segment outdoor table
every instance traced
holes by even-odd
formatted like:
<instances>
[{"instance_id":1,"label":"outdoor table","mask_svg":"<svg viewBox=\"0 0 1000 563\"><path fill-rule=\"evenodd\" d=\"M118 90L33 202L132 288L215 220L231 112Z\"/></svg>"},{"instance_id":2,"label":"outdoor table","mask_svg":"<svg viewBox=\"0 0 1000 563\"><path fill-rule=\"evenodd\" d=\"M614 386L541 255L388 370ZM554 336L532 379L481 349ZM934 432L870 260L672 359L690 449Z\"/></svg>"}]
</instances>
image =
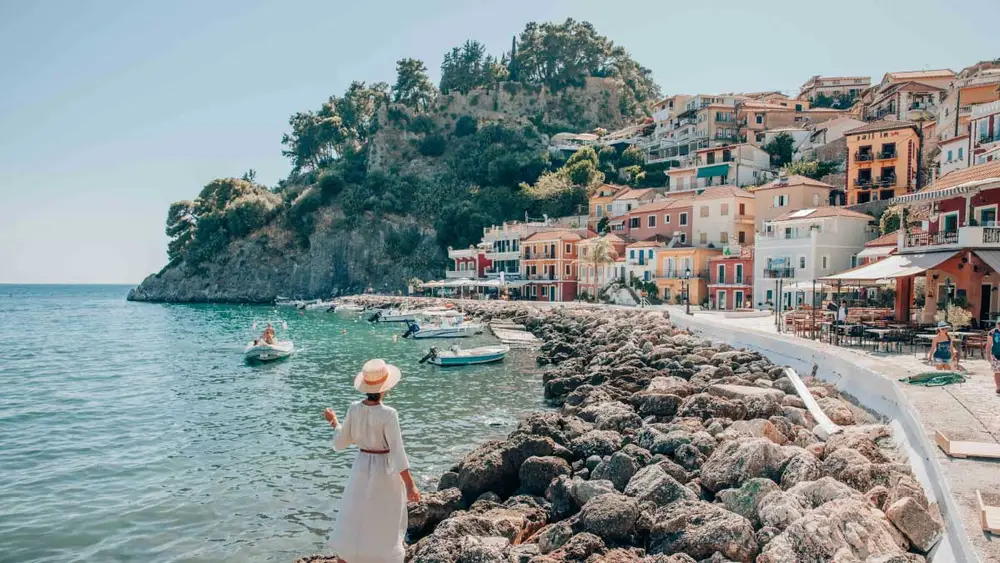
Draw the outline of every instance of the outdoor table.
<instances>
[{"instance_id":1,"label":"outdoor table","mask_svg":"<svg viewBox=\"0 0 1000 563\"><path fill-rule=\"evenodd\" d=\"M878 344L883 343L886 335L890 333L896 332L898 331L894 329L882 328L869 328L864 331L867 333L873 334L877 337L874 348L876 352L878 349Z\"/></svg>"},{"instance_id":2,"label":"outdoor table","mask_svg":"<svg viewBox=\"0 0 1000 563\"><path fill-rule=\"evenodd\" d=\"M905 329L910 328L910 326L906 324L889 324L888 327L895 329Z\"/></svg>"}]
</instances>

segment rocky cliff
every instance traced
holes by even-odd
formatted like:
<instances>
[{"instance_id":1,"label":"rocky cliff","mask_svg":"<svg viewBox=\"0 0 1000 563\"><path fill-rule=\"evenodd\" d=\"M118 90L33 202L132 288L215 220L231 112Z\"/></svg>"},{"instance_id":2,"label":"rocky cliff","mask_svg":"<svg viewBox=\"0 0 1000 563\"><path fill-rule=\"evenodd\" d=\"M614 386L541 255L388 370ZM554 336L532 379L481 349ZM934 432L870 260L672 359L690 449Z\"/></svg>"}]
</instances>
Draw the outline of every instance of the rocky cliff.
<instances>
[{"instance_id":1,"label":"rocky cliff","mask_svg":"<svg viewBox=\"0 0 1000 563\"><path fill-rule=\"evenodd\" d=\"M231 242L226 251L214 259L195 266L179 263L169 265L159 272L149 276L128 295L128 300L162 302L237 302L260 303L273 301L278 295L295 298L314 298L361 292L370 286L379 291L393 291L405 288L407 280L415 277L426 279L440 277L446 257L436 243L433 231L422 228L410 218L396 218L348 229L337 227L333 211L325 211L306 248L294 241L294 233L273 225L247 238Z\"/></svg>"}]
</instances>

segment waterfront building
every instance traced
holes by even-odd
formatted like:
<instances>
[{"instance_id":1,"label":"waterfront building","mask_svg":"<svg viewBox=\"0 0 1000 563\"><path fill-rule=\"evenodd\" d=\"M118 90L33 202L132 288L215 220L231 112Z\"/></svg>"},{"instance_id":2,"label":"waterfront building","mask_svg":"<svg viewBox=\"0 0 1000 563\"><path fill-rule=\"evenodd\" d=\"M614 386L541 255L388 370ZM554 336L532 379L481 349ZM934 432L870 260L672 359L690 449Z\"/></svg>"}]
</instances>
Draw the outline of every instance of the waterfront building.
<instances>
[{"instance_id":1,"label":"waterfront building","mask_svg":"<svg viewBox=\"0 0 1000 563\"><path fill-rule=\"evenodd\" d=\"M626 243L624 239L614 234L607 234L580 240L577 244L577 253L578 257L575 266L577 270L577 296L587 295L591 298L596 298L602 289L615 280L624 278L624 260ZM607 261L599 260L594 253L594 245L604 239L613 251L608 255L604 257Z\"/></svg>"},{"instance_id":2,"label":"waterfront building","mask_svg":"<svg viewBox=\"0 0 1000 563\"><path fill-rule=\"evenodd\" d=\"M767 181L773 177L770 164L770 155L759 147L745 143L735 145L715 147L697 150L694 158L688 166L668 169L670 192L699 190L707 187L728 185L741 186L756 185Z\"/></svg>"},{"instance_id":3,"label":"waterfront building","mask_svg":"<svg viewBox=\"0 0 1000 563\"><path fill-rule=\"evenodd\" d=\"M654 253L656 274L655 281L660 298L669 303L684 303L685 292L689 290L691 305L696 306L708 301L709 261L711 257L721 255L722 250L688 246L675 246L657 249Z\"/></svg>"},{"instance_id":4,"label":"waterfront building","mask_svg":"<svg viewBox=\"0 0 1000 563\"><path fill-rule=\"evenodd\" d=\"M846 177L847 204L852 205L875 200L885 200L911 192L916 188L921 141L917 125L911 122L890 120L869 123L846 132L848 156Z\"/></svg>"},{"instance_id":5,"label":"waterfront building","mask_svg":"<svg viewBox=\"0 0 1000 563\"><path fill-rule=\"evenodd\" d=\"M624 233L633 240L647 240L655 237L667 240L676 238L679 244L686 244L691 240L693 219L693 200L688 197L659 200L644 204L630 211L627 216Z\"/></svg>"},{"instance_id":6,"label":"waterfront building","mask_svg":"<svg viewBox=\"0 0 1000 563\"><path fill-rule=\"evenodd\" d=\"M836 187L818 180L799 175L782 176L771 182L758 187L753 192L755 203L755 223L757 231L761 231L766 223L788 212L801 209L826 207L832 205L831 200L835 198Z\"/></svg>"},{"instance_id":7,"label":"waterfront building","mask_svg":"<svg viewBox=\"0 0 1000 563\"><path fill-rule=\"evenodd\" d=\"M753 248L748 246L742 247L735 245L723 249L722 254L709 258L709 278L708 289L710 308L720 310L734 310L747 307L749 301L751 309L754 305L752 301L753 293L753 261L754 257Z\"/></svg>"},{"instance_id":8,"label":"waterfront building","mask_svg":"<svg viewBox=\"0 0 1000 563\"><path fill-rule=\"evenodd\" d=\"M446 271L446 278L457 278L480 279L485 278L487 269L492 265L492 261L486 256L490 248L485 242L478 245L471 245L467 248L458 249L448 248L448 253L449 259L453 260L453 265L452 269Z\"/></svg>"},{"instance_id":9,"label":"waterfront building","mask_svg":"<svg viewBox=\"0 0 1000 563\"><path fill-rule=\"evenodd\" d=\"M655 240L646 240L627 244L625 248L625 272L624 279L631 281L634 277L648 283L655 278L657 270L655 256L659 249L667 248L665 243Z\"/></svg>"},{"instance_id":10,"label":"waterfront building","mask_svg":"<svg viewBox=\"0 0 1000 563\"><path fill-rule=\"evenodd\" d=\"M978 105L991 103L1000 100L1000 63L992 61L983 61L962 70L949 85L944 103L940 104L936 118L938 138L943 141L969 132L968 125L974 109Z\"/></svg>"},{"instance_id":11,"label":"waterfront building","mask_svg":"<svg viewBox=\"0 0 1000 563\"><path fill-rule=\"evenodd\" d=\"M971 108L970 132L971 136L971 159L973 164L982 164L993 161L997 158L1000 147L1000 100L988 103L976 105Z\"/></svg>"},{"instance_id":12,"label":"waterfront building","mask_svg":"<svg viewBox=\"0 0 1000 563\"><path fill-rule=\"evenodd\" d=\"M585 234L572 230L556 230L535 233L521 241L523 278L529 282L524 291L529 299L541 301L572 301L577 295L577 270L574 266L578 258L577 246L580 241L589 238L590 233Z\"/></svg>"},{"instance_id":13,"label":"waterfront building","mask_svg":"<svg viewBox=\"0 0 1000 563\"><path fill-rule=\"evenodd\" d=\"M938 143L939 152L938 159L938 168L937 173L940 177L956 170L967 168L971 159L970 142L970 134L964 134Z\"/></svg>"},{"instance_id":14,"label":"waterfront building","mask_svg":"<svg viewBox=\"0 0 1000 563\"><path fill-rule=\"evenodd\" d=\"M758 233L754 249L754 303L781 303L787 308L811 301L811 291L779 291L779 279L783 289L802 282L803 287L815 280L853 267L866 242L876 237L877 231L871 216L841 207L821 207L789 211L764 224L762 232Z\"/></svg>"},{"instance_id":15,"label":"waterfront building","mask_svg":"<svg viewBox=\"0 0 1000 563\"><path fill-rule=\"evenodd\" d=\"M839 76L825 77L817 75L809 79L802 85L798 98L815 102L818 97L838 98L844 96L857 97L871 85L871 76Z\"/></svg>"},{"instance_id":16,"label":"waterfront building","mask_svg":"<svg viewBox=\"0 0 1000 563\"><path fill-rule=\"evenodd\" d=\"M503 271L505 279L520 279L523 273L521 262L521 241L539 232L571 229L576 229L580 232L585 232L584 223L576 226L575 221L551 220L544 221L509 222L484 228L484 232L481 245L485 250L485 256L489 263L485 273L486 278L497 279Z\"/></svg>"},{"instance_id":17,"label":"waterfront building","mask_svg":"<svg viewBox=\"0 0 1000 563\"><path fill-rule=\"evenodd\" d=\"M753 194L741 188L733 186L720 186L707 189L693 199L693 234L691 240L692 246L720 249L729 245L753 245L754 236L755 198Z\"/></svg>"}]
</instances>

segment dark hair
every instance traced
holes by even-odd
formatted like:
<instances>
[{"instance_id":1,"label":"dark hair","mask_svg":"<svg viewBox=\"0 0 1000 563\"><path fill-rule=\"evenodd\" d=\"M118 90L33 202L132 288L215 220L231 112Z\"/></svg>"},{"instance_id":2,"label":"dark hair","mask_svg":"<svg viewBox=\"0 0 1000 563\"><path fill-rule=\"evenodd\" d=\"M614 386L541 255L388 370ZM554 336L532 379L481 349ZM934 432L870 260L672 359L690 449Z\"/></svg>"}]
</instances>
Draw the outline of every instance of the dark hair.
<instances>
[{"instance_id":1,"label":"dark hair","mask_svg":"<svg viewBox=\"0 0 1000 563\"><path fill-rule=\"evenodd\" d=\"M370 402L379 402L381 399L382 394L380 393L368 393L367 396L367 400Z\"/></svg>"}]
</instances>

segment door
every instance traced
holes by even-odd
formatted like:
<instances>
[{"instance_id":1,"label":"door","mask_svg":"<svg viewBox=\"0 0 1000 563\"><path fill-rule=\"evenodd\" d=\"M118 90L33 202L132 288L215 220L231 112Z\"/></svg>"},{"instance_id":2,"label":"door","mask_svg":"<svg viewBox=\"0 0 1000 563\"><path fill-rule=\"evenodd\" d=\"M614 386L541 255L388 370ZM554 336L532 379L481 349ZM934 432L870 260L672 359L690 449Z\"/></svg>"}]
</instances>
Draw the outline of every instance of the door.
<instances>
[{"instance_id":1,"label":"door","mask_svg":"<svg viewBox=\"0 0 1000 563\"><path fill-rule=\"evenodd\" d=\"M734 298L734 309L743 307L744 303L744 291L735 291Z\"/></svg>"},{"instance_id":2,"label":"door","mask_svg":"<svg viewBox=\"0 0 1000 563\"><path fill-rule=\"evenodd\" d=\"M990 319L990 315L992 291L992 286L984 283L981 287L981 293L980 306L979 319L988 323Z\"/></svg>"},{"instance_id":3,"label":"door","mask_svg":"<svg viewBox=\"0 0 1000 563\"><path fill-rule=\"evenodd\" d=\"M716 283L721 284L726 284L725 273L725 265L720 263L717 267L717 279Z\"/></svg>"},{"instance_id":4,"label":"door","mask_svg":"<svg viewBox=\"0 0 1000 563\"><path fill-rule=\"evenodd\" d=\"M735 278L734 282L737 284L743 284L743 264L735 264Z\"/></svg>"},{"instance_id":5,"label":"door","mask_svg":"<svg viewBox=\"0 0 1000 563\"><path fill-rule=\"evenodd\" d=\"M719 310L727 310L726 303L726 291L721 291L717 291L717 306Z\"/></svg>"}]
</instances>

